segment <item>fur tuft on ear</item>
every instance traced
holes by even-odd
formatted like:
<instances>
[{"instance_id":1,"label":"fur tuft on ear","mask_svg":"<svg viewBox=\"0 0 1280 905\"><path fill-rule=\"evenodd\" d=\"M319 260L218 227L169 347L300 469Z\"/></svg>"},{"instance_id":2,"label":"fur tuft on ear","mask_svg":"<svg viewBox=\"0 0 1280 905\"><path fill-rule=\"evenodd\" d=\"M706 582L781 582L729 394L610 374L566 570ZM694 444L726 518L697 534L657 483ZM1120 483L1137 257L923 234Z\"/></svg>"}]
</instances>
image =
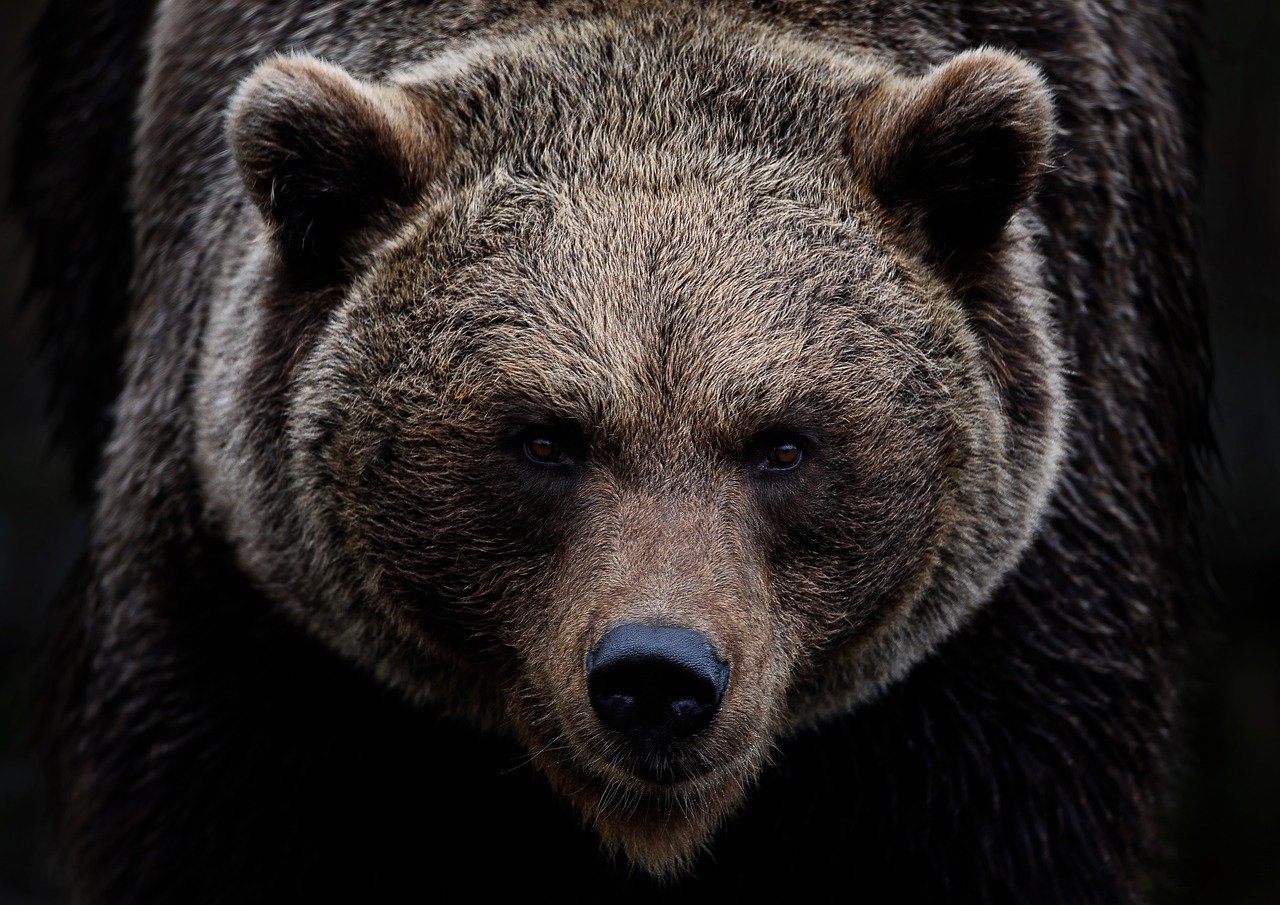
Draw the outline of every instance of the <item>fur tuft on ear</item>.
<instances>
[{"instance_id":1,"label":"fur tuft on ear","mask_svg":"<svg viewBox=\"0 0 1280 905\"><path fill-rule=\"evenodd\" d=\"M263 63L240 86L230 106L229 138L245 187L268 224L286 265L308 280L325 281L343 273L418 200L440 165L440 144L422 104L400 88L358 80L340 68L307 56L280 56Z\"/></svg>"},{"instance_id":2,"label":"fur tuft on ear","mask_svg":"<svg viewBox=\"0 0 1280 905\"><path fill-rule=\"evenodd\" d=\"M995 246L1016 210L1031 197L1048 159L1054 129L1052 105L1047 85L1035 67L1012 54L991 50L963 52L919 78L889 78L858 103L851 126L851 151L858 176L875 200L911 234L922 235L932 255L943 260L961 259Z\"/></svg>"}]
</instances>

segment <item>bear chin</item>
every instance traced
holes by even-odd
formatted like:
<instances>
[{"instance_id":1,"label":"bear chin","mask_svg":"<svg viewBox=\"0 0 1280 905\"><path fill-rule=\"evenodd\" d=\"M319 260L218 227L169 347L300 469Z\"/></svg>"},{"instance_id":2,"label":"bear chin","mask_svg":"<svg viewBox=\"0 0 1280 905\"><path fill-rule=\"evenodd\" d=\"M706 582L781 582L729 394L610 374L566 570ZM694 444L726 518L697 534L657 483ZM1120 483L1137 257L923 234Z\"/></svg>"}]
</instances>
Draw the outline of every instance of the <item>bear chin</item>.
<instances>
[{"instance_id":1,"label":"bear chin","mask_svg":"<svg viewBox=\"0 0 1280 905\"><path fill-rule=\"evenodd\" d=\"M570 801L584 823L596 833L605 849L635 868L659 879L673 879L690 873L699 855L706 850L717 828L742 804L764 760L754 753L743 763L676 783L654 783L617 770L606 772L583 768L552 755L540 755L533 760L556 792Z\"/></svg>"}]
</instances>

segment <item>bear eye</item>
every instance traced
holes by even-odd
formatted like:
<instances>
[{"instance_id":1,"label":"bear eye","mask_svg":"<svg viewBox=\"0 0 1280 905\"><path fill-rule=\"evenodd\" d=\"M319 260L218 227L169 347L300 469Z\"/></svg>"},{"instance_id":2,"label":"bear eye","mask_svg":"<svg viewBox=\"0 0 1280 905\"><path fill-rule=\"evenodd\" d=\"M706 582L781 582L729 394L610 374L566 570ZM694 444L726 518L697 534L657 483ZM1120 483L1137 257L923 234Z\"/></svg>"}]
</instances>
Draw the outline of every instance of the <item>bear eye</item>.
<instances>
[{"instance_id":1,"label":"bear eye","mask_svg":"<svg viewBox=\"0 0 1280 905\"><path fill-rule=\"evenodd\" d=\"M586 453L585 441L576 427L542 424L533 424L520 429L514 438L515 444L527 462L549 469L558 469L574 465L583 461Z\"/></svg>"},{"instance_id":2,"label":"bear eye","mask_svg":"<svg viewBox=\"0 0 1280 905\"><path fill-rule=\"evenodd\" d=\"M769 431L756 439L752 444L753 457L757 471L763 476L784 474L795 471L805 460L809 444L806 439L790 431Z\"/></svg>"},{"instance_id":3,"label":"bear eye","mask_svg":"<svg viewBox=\"0 0 1280 905\"><path fill-rule=\"evenodd\" d=\"M800 446L792 442L783 442L771 447L767 452L765 459L765 467L772 471L789 471L797 467L803 459L803 452Z\"/></svg>"},{"instance_id":4,"label":"bear eye","mask_svg":"<svg viewBox=\"0 0 1280 905\"><path fill-rule=\"evenodd\" d=\"M524 453L531 462L541 465L558 465L567 463L567 458L559 442L549 436L539 435L534 435L525 440L523 446Z\"/></svg>"}]
</instances>

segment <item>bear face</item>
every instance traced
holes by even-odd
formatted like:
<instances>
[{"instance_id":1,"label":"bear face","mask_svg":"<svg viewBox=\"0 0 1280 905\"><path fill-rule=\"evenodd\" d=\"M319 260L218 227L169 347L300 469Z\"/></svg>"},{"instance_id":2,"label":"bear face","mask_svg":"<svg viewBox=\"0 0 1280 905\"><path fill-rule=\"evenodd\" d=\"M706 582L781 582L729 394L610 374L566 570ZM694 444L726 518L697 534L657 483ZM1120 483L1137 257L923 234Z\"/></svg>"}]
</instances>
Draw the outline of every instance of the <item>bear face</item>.
<instances>
[{"instance_id":1,"label":"bear face","mask_svg":"<svg viewBox=\"0 0 1280 905\"><path fill-rule=\"evenodd\" d=\"M211 317L201 371L198 455L210 519L232 540L243 570L311 632L406 694L519 736L542 771L611 845L658 874L682 866L745 794L781 733L863 702L910 668L982 605L1033 537L1058 467L1064 407L1059 360L1025 206L1046 155L1052 123L1045 89L1031 67L1003 53L971 52L912 78L877 63L753 34L653 36L603 23L478 45L376 84L303 56L266 62L233 99L229 133L247 198L243 259L230 268ZM635 716L655 696L662 716Z\"/></svg>"}]
</instances>

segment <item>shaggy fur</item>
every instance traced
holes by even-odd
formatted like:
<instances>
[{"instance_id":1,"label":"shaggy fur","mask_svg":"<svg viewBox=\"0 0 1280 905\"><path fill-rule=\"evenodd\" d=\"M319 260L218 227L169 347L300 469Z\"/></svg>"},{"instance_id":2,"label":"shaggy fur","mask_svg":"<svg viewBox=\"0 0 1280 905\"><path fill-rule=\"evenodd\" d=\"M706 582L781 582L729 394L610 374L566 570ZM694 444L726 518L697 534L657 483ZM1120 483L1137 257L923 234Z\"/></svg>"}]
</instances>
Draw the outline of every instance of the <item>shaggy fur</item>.
<instances>
[{"instance_id":1,"label":"shaggy fur","mask_svg":"<svg viewBox=\"0 0 1280 905\"><path fill-rule=\"evenodd\" d=\"M576 876L586 890L654 892L627 864L666 876L669 896L785 885L927 901L1133 901L1151 857L1175 711L1197 445L1204 437L1204 346L1188 226L1189 172L1185 10L1152 5L1121 11L949 4L559 4L504 7L164 2L156 13L140 98L131 190L136 255L125 384L103 461L89 563L63 639L49 748L79 890L90 901L214 901L331 894L406 896L479 849L495 862L476 884L525 890ZM733 668L723 709L710 729L668 753L678 782L642 780L585 701L585 654L610 625L637 620L686 625L703 631ZM569 455L554 471L525 463L519 449L529 431L553 431ZM768 443L795 435L806 453L794 475L756 470Z\"/></svg>"}]
</instances>

